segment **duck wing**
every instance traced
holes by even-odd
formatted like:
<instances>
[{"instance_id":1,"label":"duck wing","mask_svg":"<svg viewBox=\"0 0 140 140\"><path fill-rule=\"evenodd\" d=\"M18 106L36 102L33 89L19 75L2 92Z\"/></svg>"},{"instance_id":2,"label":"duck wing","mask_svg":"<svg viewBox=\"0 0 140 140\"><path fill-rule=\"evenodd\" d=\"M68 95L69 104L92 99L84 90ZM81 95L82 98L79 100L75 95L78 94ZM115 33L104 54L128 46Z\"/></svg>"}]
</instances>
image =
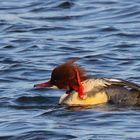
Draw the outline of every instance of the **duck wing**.
<instances>
[{"instance_id":1,"label":"duck wing","mask_svg":"<svg viewBox=\"0 0 140 140\"><path fill-rule=\"evenodd\" d=\"M112 86L111 85L117 86L121 86L133 89L139 91L140 91L140 86L138 84L124 80L120 79L116 79L106 78L101 79L106 83L107 83L106 86L110 86L108 85Z\"/></svg>"}]
</instances>

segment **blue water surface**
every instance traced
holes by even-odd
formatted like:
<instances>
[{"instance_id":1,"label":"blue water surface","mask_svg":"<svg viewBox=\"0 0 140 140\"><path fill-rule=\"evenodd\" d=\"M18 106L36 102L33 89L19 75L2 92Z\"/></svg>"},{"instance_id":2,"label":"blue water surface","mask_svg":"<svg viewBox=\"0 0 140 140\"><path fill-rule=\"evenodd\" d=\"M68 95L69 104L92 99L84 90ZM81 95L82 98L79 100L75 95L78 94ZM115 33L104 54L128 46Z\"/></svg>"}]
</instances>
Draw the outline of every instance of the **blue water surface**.
<instances>
[{"instance_id":1,"label":"blue water surface","mask_svg":"<svg viewBox=\"0 0 140 140\"><path fill-rule=\"evenodd\" d=\"M140 140L140 107L120 107L112 105L100 105L84 108L68 108L64 106L59 106L58 101L60 96L64 91L41 89L34 89L32 85L42 82L47 81L50 77L51 72L54 67L72 58L78 58L77 64L86 68L91 75L101 77L105 77L122 78L140 84L140 0L51 0L0 0L0 87L0 140L66 140L70 139L75 140Z\"/></svg>"}]
</instances>

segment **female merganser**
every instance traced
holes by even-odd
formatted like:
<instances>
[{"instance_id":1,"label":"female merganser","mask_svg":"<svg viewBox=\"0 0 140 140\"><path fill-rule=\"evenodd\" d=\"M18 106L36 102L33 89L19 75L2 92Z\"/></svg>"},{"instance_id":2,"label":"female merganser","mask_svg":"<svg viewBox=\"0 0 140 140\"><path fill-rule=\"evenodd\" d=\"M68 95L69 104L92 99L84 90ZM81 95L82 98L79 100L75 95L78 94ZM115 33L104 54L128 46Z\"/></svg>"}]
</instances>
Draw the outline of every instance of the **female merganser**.
<instances>
[{"instance_id":1,"label":"female merganser","mask_svg":"<svg viewBox=\"0 0 140 140\"><path fill-rule=\"evenodd\" d=\"M66 89L66 94L62 95L59 101L59 104L62 104L70 106L75 106L92 105L106 103L110 103L122 105L140 105L140 86L134 83L119 79L99 78L92 78L92 79L87 76L85 70L82 68L76 65L73 60L72 60L58 66L52 71L51 78L48 82L43 83L34 85L34 87L49 87L51 88L55 86L59 89Z\"/></svg>"}]
</instances>

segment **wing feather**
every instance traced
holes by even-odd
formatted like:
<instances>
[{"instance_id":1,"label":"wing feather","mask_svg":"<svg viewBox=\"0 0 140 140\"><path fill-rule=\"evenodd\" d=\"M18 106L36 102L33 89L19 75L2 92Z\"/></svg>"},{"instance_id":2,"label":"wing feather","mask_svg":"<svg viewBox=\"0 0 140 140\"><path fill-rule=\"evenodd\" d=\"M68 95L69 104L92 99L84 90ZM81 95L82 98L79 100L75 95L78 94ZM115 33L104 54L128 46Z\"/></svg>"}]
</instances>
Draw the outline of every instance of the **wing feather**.
<instances>
[{"instance_id":1,"label":"wing feather","mask_svg":"<svg viewBox=\"0 0 140 140\"><path fill-rule=\"evenodd\" d=\"M138 84L124 80L120 79L116 79L102 78L107 82L111 84L109 85L114 85L118 86L116 85L121 86L126 86L126 87L134 89L140 91L140 86Z\"/></svg>"}]
</instances>

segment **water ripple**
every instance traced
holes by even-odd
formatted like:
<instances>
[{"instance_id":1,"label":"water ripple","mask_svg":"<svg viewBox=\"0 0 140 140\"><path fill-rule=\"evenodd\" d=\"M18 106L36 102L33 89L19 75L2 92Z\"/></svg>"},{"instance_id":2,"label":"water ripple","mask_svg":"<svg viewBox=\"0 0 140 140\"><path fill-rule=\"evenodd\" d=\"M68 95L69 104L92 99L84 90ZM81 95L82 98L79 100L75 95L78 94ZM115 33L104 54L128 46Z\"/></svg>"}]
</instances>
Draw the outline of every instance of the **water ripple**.
<instances>
[{"instance_id":1,"label":"water ripple","mask_svg":"<svg viewBox=\"0 0 140 140\"><path fill-rule=\"evenodd\" d=\"M116 140L120 139L127 140L140 140L139 128L140 107L124 107L109 105L102 105L86 107L77 107L73 108L58 105L59 98L65 91L55 91L41 88L33 89L33 85L37 83L48 81L50 77L52 69L58 64L60 64L72 58L76 58L79 65L85 67L90 74L98 77L115 77L129 80L140 84L140 75L139 77L140 61L139 49L140 43L140 10L139 0L128 1L122 0L96 0L92 1L88 0L84 1L80 0L40 0L26 0L22 1L16 0L9 0L5 1L1 1L0 8L0 63L0 113L0 139L7 140L26 139L33 140L37 139L52 140L69 139L82 140L93 139L98 140L102 139L107 140Z\"/></svg>"}]
</instances>

